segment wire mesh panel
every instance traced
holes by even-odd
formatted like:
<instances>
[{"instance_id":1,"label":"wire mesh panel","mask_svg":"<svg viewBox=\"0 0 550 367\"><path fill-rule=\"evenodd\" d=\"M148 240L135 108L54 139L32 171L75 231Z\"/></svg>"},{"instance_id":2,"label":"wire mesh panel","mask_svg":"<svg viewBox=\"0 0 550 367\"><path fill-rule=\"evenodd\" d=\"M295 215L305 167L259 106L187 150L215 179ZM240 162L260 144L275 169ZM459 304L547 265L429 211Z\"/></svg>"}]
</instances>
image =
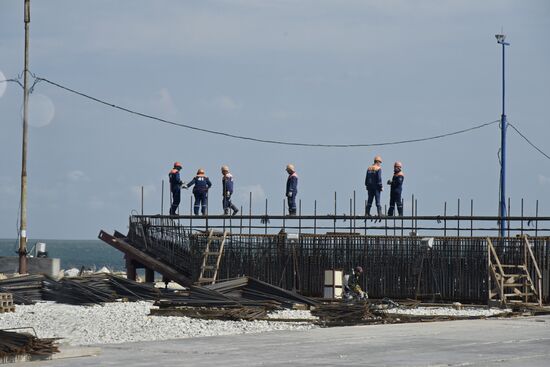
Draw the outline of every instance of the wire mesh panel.
<instances>
[{"instance_id":1,"label":"wire mesh panel","mask_svg":"<svg viewBox=\"0 0 550 367\"><path fill-rule=\"evenodd\" d=\"M354 266L362 266L365 272L361 280L362 286L373 299L386 297L398 299L411 298L485 303L488 299L488 270L486 237L433 237L433 242L429 245L420 237L413 234L406 236L366 235L352 228L346 232L288 234L281 230L277 234L253 233L249 228L228 234L218 273L218 280L247 275L287 289L294 289L308 296L322 296L324 270L341 269L348 274ZM129 243L153 255L196 281L208 238L207 228L197 226L193 229L183 226L179 220L163 217L134 216L130 218ZM547 302L550 298L550 239L546 237L529 237L533 252L543 275L542 283L543 299ZM501 262L507 264L521 264L525 256L522 237L492 238ZM530 267L531 277L535 277L534 270Z\"/></svg>"}]
</instances>

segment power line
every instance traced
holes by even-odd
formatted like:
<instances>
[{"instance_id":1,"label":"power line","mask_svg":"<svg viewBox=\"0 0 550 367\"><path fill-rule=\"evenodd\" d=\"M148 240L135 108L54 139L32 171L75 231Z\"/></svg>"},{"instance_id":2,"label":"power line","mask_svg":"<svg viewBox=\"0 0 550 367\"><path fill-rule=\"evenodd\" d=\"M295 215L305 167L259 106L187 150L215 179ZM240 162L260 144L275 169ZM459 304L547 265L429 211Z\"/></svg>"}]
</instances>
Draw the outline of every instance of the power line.
<instances>
[{"instance_id":1,"label":"power line","mask_svg":"<svg viewBox=\"0 0 550 367\"><path fill-rule=\"evenodd\" d=\"M13 78L8 79L0 80L0 83L4 83L13 82L17 84L21 87L23 88L23 86L19 79Z\"/></svg>"},{"instance_id":2,"label":"power line","mask_svg":"<svg viewBox=\"0 0 550 367\"><path fill-rule=\"evenodd\" d=\"M513 125L510 123L508 123L508 126L512 127L525 141L540 153L548 159L550 159L550 156L543 151L534 144L523 134Z\"/></svg>"},{"instance_id":3,"label":"power line","mask_svg":"<svg viewBox=\"0 0 550 367\"><path fill-rule=\"evenodd\" d=\"M175 122L126 108L81 92L44 78L36 77L37 82L42 81L69 92L110 107L116 109L132 114L167 124L197 131L238 139L263 143L293 146L309 147L338 148L371 147L393 145L420 142L438 139L460 134L468 132L491 125L500 121L498 120L484 123L468 128L448 133L428 137L377 143L345 144L322 144L294 142L275 140L263 139L240 135L202 128L196 126Z\"/></svg>"}]
</instances>

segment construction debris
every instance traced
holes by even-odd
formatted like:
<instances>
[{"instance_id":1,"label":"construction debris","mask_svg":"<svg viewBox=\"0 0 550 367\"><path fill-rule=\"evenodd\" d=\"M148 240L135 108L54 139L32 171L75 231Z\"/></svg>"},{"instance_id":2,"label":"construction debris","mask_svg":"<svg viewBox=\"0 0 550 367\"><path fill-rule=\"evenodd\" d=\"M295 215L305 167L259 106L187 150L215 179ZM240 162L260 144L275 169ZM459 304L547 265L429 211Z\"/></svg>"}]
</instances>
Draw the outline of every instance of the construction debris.
<instances>
[{"instance_id":1,"label":"construction debris","mask_svg":"<svg viewBox=\"0 0 550 367\"><path fill-rule=\"evenodd\" d=\"M53 338L45 339L40 339L30 334L6 331L0 330L0 361L3 361L9 358L27 354L39 356L48 356L59 352L56 340L58 340Z\"/></svg>"}]
</instances>

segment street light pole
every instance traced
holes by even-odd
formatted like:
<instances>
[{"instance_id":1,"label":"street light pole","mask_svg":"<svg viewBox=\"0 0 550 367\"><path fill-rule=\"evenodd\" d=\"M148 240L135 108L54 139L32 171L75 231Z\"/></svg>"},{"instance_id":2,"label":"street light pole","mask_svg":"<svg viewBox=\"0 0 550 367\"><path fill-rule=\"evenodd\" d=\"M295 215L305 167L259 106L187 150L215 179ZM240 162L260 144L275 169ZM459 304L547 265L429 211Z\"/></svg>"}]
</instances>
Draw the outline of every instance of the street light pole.
<instances>
[{"instance_id":1,"label":"street light pole","mask_svg":"<svg viewBox=\"0 0 550 367\"><path fill-rule=\"evenodd\" d=\"M506 193L506 141L506 134L507 124L505 110L505 46L511 45L505 41L506 36L502 34L495 35L497 43L502 45L502 109L500 129L501 129L501 147L500 186L500 200L499 204L500 230L500 236L505 238L506 200L505 202Z\"/></svg>"},{"instance_id":2,"label":"street light pole","mask_svg":"<svg viewBox=\"0 0 550 367\"><path fill-rule=\"evenodd\" d=\"M30 12L30 0L25 0L24 5L24 18L25 36L24 59L24 79L23 124L22 153L21 183L20 212L19 255L19 273L23 274L27 273L27 231L27 156L28 128L28 101L29 97L28 80L29 72L28 67L29 51L29 34Z\"/></svg>"}]
</instances>

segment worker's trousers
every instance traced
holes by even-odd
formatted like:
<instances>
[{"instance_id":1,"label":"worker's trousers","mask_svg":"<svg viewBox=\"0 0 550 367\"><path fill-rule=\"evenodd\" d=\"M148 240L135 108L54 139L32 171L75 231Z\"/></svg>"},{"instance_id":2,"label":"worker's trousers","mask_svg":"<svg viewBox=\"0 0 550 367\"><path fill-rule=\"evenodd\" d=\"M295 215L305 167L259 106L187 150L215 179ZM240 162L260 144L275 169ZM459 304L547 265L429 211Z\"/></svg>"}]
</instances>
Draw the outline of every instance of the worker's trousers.
<instances>
[{"instance_id":1,"label":"worker's trousers","mask_svg":"<svg viewBox=\"0 0 550 367\"><path fill-rule=\"evenodd\" d=\"M180 203L181 197L181 190L177 189L179 190L176 190L172 191L172 201L170 209L170 215L176 215L176 212Z\"/></svg>"},{"instance_id":2,"label":"worker's trousers","mask_svg":"<svg viewBox=\"0 0 550 367\"><path fill-rule=\"evenodd\" d=\"M380 196L381 190L377 189L367 189L368 193L368 196L366 209L367 215L370 215L370 211L372 206L373 200L374 199L375 200L377 209L378 215L381 215L381 211Z\"/></svg>"},{"instance_id":3,"label":"worker's trousers","mask_svg":"<svg viewBox=\"0 0 550 367\"><path fill-rule=\"evenodd\" d=\"M225 214L227 214L229 213L229 209L231 209L235 212L238 211L238 208L233 204L231 200L231 196L224 196L222 202L223 209Z\"/></svg>"},{"instance_id":4,"label":"worker's trousers","mask_svg":"<svg viewBox=\"0 0 550 367\"><path fill-rule=\"evenodd\" d=\"M296 200L296 195L295 193L291 196L287 196L287 197L289 212L290 215L295 215L297 211Z\"/></svg>"},{"instance_id":5,"label":"worker's trousers","mask_svg":"<svg viewBox=\"0 0 550 367\"><path fill-rule=\"evenodd\" d=\"M207 201L208 193L206 192L199 193L201 192L197 193L194 193L194 198L195 198L193 210L194 210L194 215L198 215L199 213L199 208L201 211L202 216L207 214Z\"/></svg>"},{"instance_id":6,"label":"worker's trousers","mask_svg":"<svg viewBox=\"0 0 550 367\"><path fill-rule=\"evenodd\" d=\"M402 200L401 193L390 193L390 200L388 212L388 216L394 216L394 211L396 205L399 216L403 216L403 204Z\"/></svg>"}]
</instances>

